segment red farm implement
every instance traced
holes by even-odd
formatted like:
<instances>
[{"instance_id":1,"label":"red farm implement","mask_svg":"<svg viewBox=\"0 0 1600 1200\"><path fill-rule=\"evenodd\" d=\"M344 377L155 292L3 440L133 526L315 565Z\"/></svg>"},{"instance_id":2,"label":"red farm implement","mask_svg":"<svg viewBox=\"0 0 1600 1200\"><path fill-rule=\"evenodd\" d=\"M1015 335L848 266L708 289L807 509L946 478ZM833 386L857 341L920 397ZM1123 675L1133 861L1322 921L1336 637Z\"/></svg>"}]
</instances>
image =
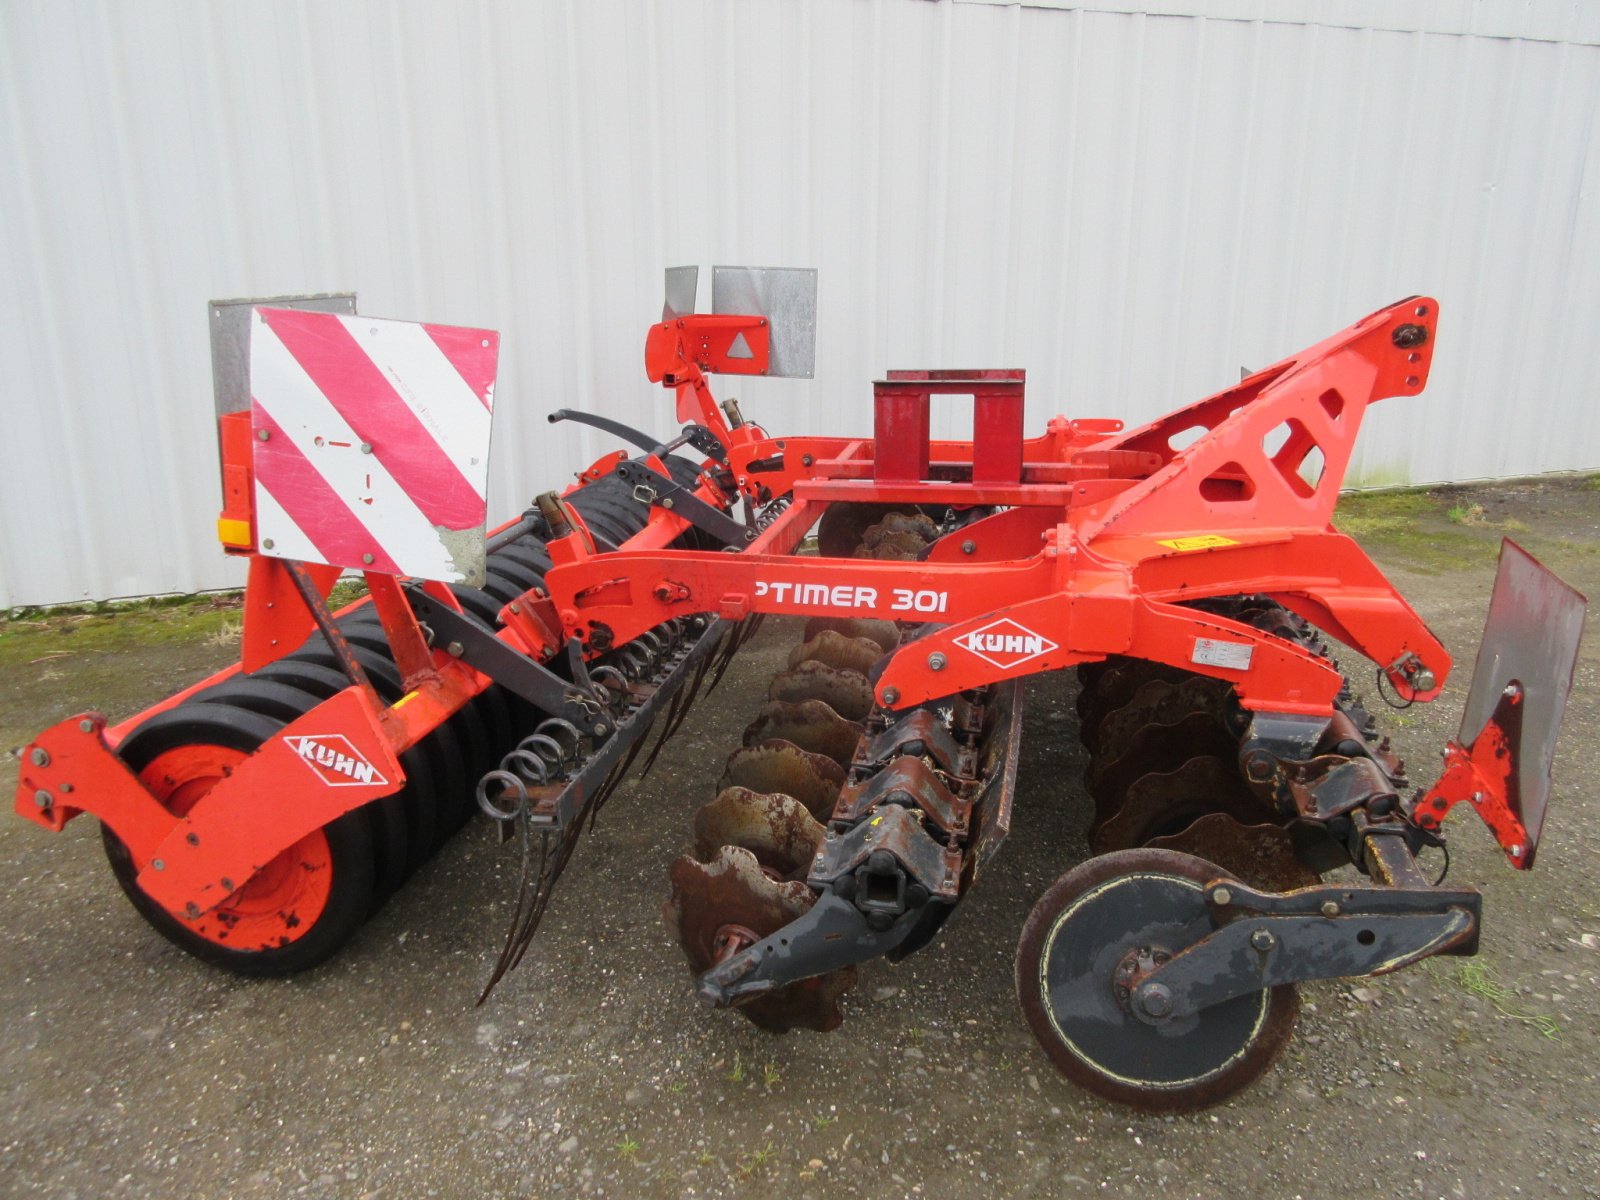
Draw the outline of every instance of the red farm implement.
<instances>
[{"instance_id":1,"label":"red farm implement","mask_svg":"<svg viewBox=\"0 0 1600 1200\"><path fill-rule=\"evenodd\" d=\"M1443 845L1442 817L1463 800L1479 812L1516 870L1534 864L1585 601L1508 541L1461 730L1431 788L1415 787L1335 662L1326 636L1375 663L1380 693L1402 705L1437 698L1452 668L1448 651L1331 515L1367 405L1423 389L1435 344L1436 303L1409 298L1221 392L1144 426L1059 417L1025 437L1022 371L897 371L875 384L873 437L775 437L711 395L710 373L809 375L814 274L717 268L712 314L694 313L695 271L670 272L668 311L646 337L646 374L674 394L681 431L665 441L593 414L560 410L627 443L499 529L485 533L488 434L498 342L491 332L358 318L348 297L216 308L225 549L250 560L241 663L116 726L88 712L44 732L24 750L17 811L52 830L84 811L100 818L114 875L156 929L202 959L246 973L286 973L322 962L475 810L523 837L532 865L494 981L522 957L581 831L660 730L656 750L767 614L804 618L804 632L692 826L695 849L672 866L667 914L701 999L774 1030L835 1028L860 962L923 948L996 859L1010 829L1028 675L1075 668L1095 853L1046 890L1021 931L1016 980L1025 1019L1056 1066L1091 1091L1148 1110L1183 1110L1214 1102L1256 1079L1291 1035L1299 981L1385 973L1429 956L1476 951L1480 894L1429 883L1416 856ZM930 439L930 398L952 394L972 404L971 440ZM326 597L342 570L363 571L370 596L333 613ZM1321 873L1353 863L1364 885L1323 885Z\"/></svg>"}]
</instances>

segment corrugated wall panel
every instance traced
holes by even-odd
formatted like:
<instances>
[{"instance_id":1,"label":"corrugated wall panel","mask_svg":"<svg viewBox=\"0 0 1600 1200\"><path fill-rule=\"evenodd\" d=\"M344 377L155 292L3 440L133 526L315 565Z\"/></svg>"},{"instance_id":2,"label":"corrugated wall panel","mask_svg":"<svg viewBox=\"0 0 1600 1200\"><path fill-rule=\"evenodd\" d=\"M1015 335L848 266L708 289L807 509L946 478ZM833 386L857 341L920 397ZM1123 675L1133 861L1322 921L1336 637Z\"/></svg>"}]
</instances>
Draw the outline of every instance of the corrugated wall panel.
<instances>
[{"instance_id":1,"label":"corrugated wall panel","mask_svg":"<svg viewBox=\"0 0 1600 1200\"><path fill-rule=\"evenodd\" d=\"M816 381L728 380L725 388L775 431L866 432L871 379L889 365L1027 366L1034 426L1054 411L1141 419L1218 388L1408 292L1432 291L1444 309L1439 353L1427 395L1374 409L1351 482L1428 482L1600 467L1595 378L1600 378L1599 29L1583 7L1555 0L1362 6L1223 0L1080 6L880 0L600 0L221 5L194 0L0 5L0 400L7 454L0 480L0 604L14 605L228 586L241 578L210 540L217 493L204 301L216 297L355 288L367 313L493 326L505 333L493 469L493 510L504 515L607 448L601 438L543 421L549 408L577 404L666 430L670 407L641 377L641 337L659 309L660 267L688 261L818 266L821 288Z\"/></svg>"}]
</instances>

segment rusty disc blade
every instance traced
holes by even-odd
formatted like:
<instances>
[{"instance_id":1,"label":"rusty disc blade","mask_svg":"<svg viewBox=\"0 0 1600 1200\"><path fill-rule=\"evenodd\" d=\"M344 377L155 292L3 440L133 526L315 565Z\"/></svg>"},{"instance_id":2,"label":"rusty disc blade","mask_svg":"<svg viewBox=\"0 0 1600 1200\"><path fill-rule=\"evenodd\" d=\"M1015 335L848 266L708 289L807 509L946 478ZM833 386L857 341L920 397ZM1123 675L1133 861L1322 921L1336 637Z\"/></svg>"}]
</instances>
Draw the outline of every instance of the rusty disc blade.
<instances>
[{"instance_id":1,"label":"rusty disc blade","mask_svg":"<svg viewBox=\"0 0 1600 1200\"><path fill-rule=\"evenodd\" d=\"M815 897L803 883L773 881L762 870L754 855L737 847L723 846L709 864L684 856L671 867L671 896L664 909L664 917L677 938L696 978L721 959L729 948L769 936L810 909ZM856 982L857 971L853 966L783 987L738 1006L738 1010L760 1028L779 1033L799 1028L827 1031L837 1028L844 1018L838 1001Z\"/></svg>"},{"instance_id":2,"label":"rusty disc blade","mask_svg":"<svg viewBox=\"0 0 1600 1200\"><path fill-rule=\"evenodd\" d=\"M804 879L809 873L816 850L824 835L825 829L799 800L785 794L762 794L737 786L724 789L714 800L698 809L693 820L696 856L703 861L712 861L723 846L734 846L750 851L763 867L787 879Z\"/></svg>"},{"instance_id":3,"label":"rusty disc blade","mask_svg":"<svg viewBox=\"0 0 1600 1200\"><path fill-rule=\"evenodd\" d=\"M1191 676L1182 680L1154 679L1144 683L1125 704L1104 714L1089 734L1091 754L1102 759L1115 758L1142 728L1149 725L1165 726L1175 724L1193 712L1203 712L1223 720L1232 689L1226 682L1202 676Z\"/></svg>"},{"instance_id":4,"label":"rusty disc blade","mask_svg":"<svg viewBox=\"0 0 1600 1200\"><path fill-rule=\"evenodd\" d=\"M931 540L912 530L893 530L878 526L868 530L861 549L857 551L856 557L887 560L915 559Z\"/></svg>"},{"instance_id":5,"label":"rusty disc blade","mask_svg":"<svg viewBox=\"0 0 1600 1200\"><path fill-rule=\"evenodd\" d=\"M824 821L831 815L845 780L845 769L827 756L804 750L790 741L771 739L758 745L743 747L729 756L718 789L741 786L757 793L782 793L799 800L814 817Z\"/></svg>"},{"instance_id":6,"label":"rusty disc blade","mask_svg":"<svg viewBox=\"0 0 1600 1200\"><path fill-rule=\"evenodd\" d=\"M1076 701L1080 724L1080 736L1086 745L1090 745L1093 734L1104 716L1129 702L1144 684L1159 679L1177 682L1193 677L1192 673L1162 663L1119 657L1100 664L1085 664L1093 669L1086 672L1080 667L1080 678L1084 682Z\"/></svg>"},{"instance_id":7,"label":"rusty disc blade","mask_svg":"<svg viewBox=\"0 0 1600 1200\"><path fill-rule=\"evenodd\" d=\"M866 676L854 671L841 670L819 661L807 661L774 676L768 694L770 699L795 703L811 700L820 700L847 720L862 721L875 707L874 691Z\"/></svg>"},{"instance_id":8,"label":"rusty disc blade","mask_svg":"<svg viewBox=\"0 0 1600 1200\"><path fill-rule=\"evenodd\" d=\"M883 653L889 653L898 646L900 639L900 629L893 621L869 618L833 617L819 616L810 618L804 626L804 639L808 642L824 631L833 631L849 639L865 638L877 644Z\"/></svg>"},{"instance_id":9,"label":"rusty disc blade","mask_svg":"<svg viewBox=\"0 0 1600 1200\"><path fill-rule=\"evenodd\" d=\"M848 766L865 731L860 723L843 718L825 703L817 699L797 703L770 701L762 706L753 722L746 728L742 741L748 747L773 738L788 741L806 750L825 755L843 767Z\"/></svg>"},{"instance_id":10,"label":"rusty disc blade","mask_svg":"<svg viewBox=\"0 0 1600 1200\"><path fill-rule=\"evenodd\" d=\"M821 631L791 651L786 664L791 669L809 661L820 662L840 670L855 671L865 676L884 655L879 643L866 637L850 637L831 628Z\"/></svg>"},{"instance_id":11,"label":"rusty disc blade","mask_svg":"<svg viewBox=\"0 0 1600 1200\"><path fill-rule=\"evenodd\" d=\"M1248 788L1235 765L1216 756L1204 755L1189 759L1173 771L1149 773L1139 777L1127 789L1120 804L1097 819L1089 835L1090 848L1098 854L1150 844L1151 840L1180 832L1200 818L1213 813L1225 814L1248 824L1272 821L1275 813Z\"/></svg>"},{"instance_id":12,"label":"rusty disc blade","mask_svg":"<svg viewBox=\"0 0 1600 1200\"><path fill-rule=\"evenodd\" d=\"M1224 1100L1261 1076L1290 1038L1298 1009L1296 989L1291 983L1234 998L1168 1022L1146 1023L1130 1013L1118 969L1131 961L1165 961L1208 935L1214 928L1206 898L1207 885L1230 876L1218 865L1170 850L1134 849L1094 858L1066 873L1038 900L1024 926L1015 963L1019 1002L1030 1029L1057 1068L1072 1081L1107 1099L1152 1112L1192 1111Z\"/></svg>"},{"instance_id":13,"label":"rusty disc blade","mask_svg":"<svg viewBox=\"0 0 1600 1200\"><path fill-rule=\"evenodd\" d=\"M1120 806L1133 782L1146 774L1172 772L1192 758L1208 755L1230 762L1237 758L1239 741L1212 713L1193 713L1171 726L1145 726L1130 740L1122 754L1115 759L1091 761L1086 771L1088 789L1095 802L1097 814L1107 815Z\"/></svg>"},{"instance_id":14,"label":"rusty disc blade","mask_svg":"<svg viewBox=\"0 0 1600 1200\"><path fill-rule=\"evenodd\" d=\"M1227 813L1215 812L1201 817L1180 832L1153 839L1147 844L1152 848L1176 850L1214 863L1250 886L1267 891L1287 891L1318 885L1321 877L1300 860L1295 851L1292 837L1287 830L1276 824L1245 824Z\"/></svg>"}]
</instances>

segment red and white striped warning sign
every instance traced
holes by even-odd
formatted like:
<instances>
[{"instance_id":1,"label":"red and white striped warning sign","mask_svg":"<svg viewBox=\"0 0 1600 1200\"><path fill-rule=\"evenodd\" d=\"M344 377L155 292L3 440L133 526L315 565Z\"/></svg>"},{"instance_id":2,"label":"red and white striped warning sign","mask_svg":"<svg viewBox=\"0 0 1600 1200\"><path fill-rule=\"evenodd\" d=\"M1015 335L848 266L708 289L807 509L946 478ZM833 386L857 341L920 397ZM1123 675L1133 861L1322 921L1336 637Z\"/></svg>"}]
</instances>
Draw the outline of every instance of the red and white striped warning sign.
<instances>
[{"instance_id":1,"label":"red and white striped warning sign","mask_svg":"<svg viewBox=\"0 0 1600 1200\"><path fill-rule=\"evenodd\" d=\"M490 428L499 339L496 332L301 310L256 308L251 326L250 365L258 549L265 555L437 580L482 583Z\"/></svg>"}]
</instances>

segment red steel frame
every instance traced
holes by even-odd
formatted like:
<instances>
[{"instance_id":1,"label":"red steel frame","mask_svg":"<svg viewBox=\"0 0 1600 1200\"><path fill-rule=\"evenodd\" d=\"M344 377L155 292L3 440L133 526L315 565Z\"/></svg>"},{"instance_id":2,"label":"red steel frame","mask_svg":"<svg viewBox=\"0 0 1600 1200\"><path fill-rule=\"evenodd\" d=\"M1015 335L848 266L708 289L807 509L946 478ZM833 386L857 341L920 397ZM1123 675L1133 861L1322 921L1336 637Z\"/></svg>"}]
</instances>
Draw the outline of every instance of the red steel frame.
<instances>
[{"instance_id":1,"label":"red steel frame","mask_svg":"<svg viewBox=\"0 0 1600 1200\"><path fill-rule=\"evenodd\" d=\"M1402 699L1431 700L1447 680L1451 658L1362 550L1330 521L1365 407L1378 399L1421 391L1429 370L1438 306L1416 297L1378 311L1348 329L1215 395L1129 432L1118 421L1052 419L1041 437L1023 439L1021 371L895 372L876 388L876 438L773 438L757 425L724 418L705 373L764 373L770 334L763 317L689 315L653 326L646 341L646 374L675 392L678 419L706 425L727 448L732 494L704 475L696 494L724 508L740 494L755 504L789 494L794 502L741 554L663 550L689 523L660 507L618 553L599 553L579 520L572 535L549 542L548 596L531 592L503 610L502 640L537 659L550 658L570 637L618 645L675 616L708 610L734 619L757 613L937 619L943 626L897 650L877 681L878 702L891 709L1010 678L1120 654L1152 659L1230 681L1246 709L1327 716L1342 679L1326 661L1261 630L1184 605L1211 596L1265 593L1376 661ZM300 645L315 627L313 614L282 561L255 556L248 415L222 417L224 508L218 529L229 552L251 556L241 662L115 727L91 712L58 724L26 747L16 810L52 830L86 810L112 826L141 865L140 886L175 913L197 917L282 850L339 815L403 785L398 756L491 682L440 647L429 648L396 580L370 573L366 580L409 691L391 707L358 682L272 738L181 820L169 814L118 759L114 748L138 722L239 671L256 669ZM997 507L914 563L794 556L793 552L830 503ZM360 786L322 787L285 741L301 733L344 734L375 769L376 781ZM927 411L932 394L974 397L974 437L969 441L929 440ZM1434 790L1451 802L1495 786L1461 763ZM337 577L334 568L306 567L324 597ZM621 458L611 453L579 476L596 479ZM430 583L430 593L454 607L448 588ZM750 357L728 353L742 335Z\"/></svg>"}]
</instances>

